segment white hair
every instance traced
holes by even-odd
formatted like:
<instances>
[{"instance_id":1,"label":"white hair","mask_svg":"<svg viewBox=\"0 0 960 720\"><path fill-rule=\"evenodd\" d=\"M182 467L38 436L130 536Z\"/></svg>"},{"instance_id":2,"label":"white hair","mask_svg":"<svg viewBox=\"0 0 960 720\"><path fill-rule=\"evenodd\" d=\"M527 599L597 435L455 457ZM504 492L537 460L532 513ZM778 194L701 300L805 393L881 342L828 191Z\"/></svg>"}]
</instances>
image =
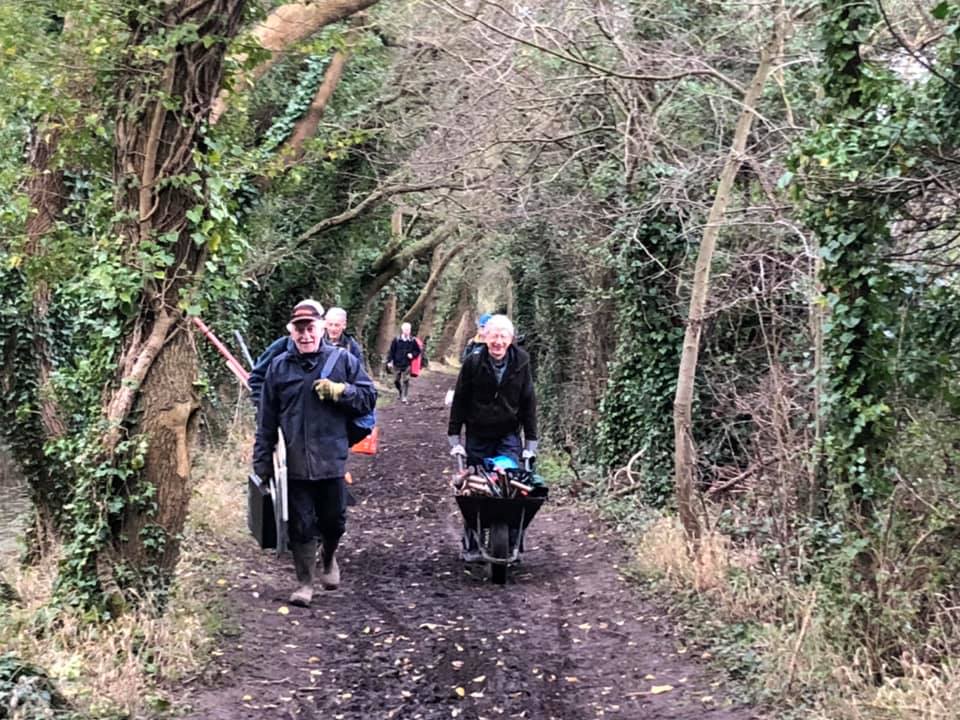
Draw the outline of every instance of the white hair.
<instances>
[{"instance_id":1,"label":"white hair","mask_svg":"<svg viewBox=\"0 0 960 720\"><path fill-rule=\"evenodd\" d=\"M346 322L347 318L347 313L343 308L337 307L332 307L327 310L325 315L325 319L335 319L339 318Z\"/></svg>"},{"instance_id":2,"label":"white hair","mask_svg":"<svg viewBox=\"0 0 960 720\"><path fill-rule=\"evenodd\" d=\"M493 328L501 329L508 333L511 338L515 336L515 329L513 323L506 315L496 314L489 318L484 327L484 333L490 333Z\"/></svg>"},{"instance_id":3,"label":"white hair","mask_svg":"<svg viewBox=\"0 0 960 720\"><path fill-rule=\"evenodd\" d=\"M404 332L409 333L412 331L412 327L410 323L406 322L401 325L401 332Z\"/></svg>"}]
</instances>

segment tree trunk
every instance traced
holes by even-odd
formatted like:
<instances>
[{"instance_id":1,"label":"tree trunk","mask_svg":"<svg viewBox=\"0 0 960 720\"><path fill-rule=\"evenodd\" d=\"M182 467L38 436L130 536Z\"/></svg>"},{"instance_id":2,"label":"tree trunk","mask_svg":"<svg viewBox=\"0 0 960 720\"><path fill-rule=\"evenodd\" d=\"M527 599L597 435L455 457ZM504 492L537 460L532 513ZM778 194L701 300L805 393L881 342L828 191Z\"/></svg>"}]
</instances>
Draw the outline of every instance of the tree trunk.
<instances>
[{"instance_id":1,"label":"tree trunk","mask_svg":"<svg viewBox=\"0 0 960 720\"><path fill-rule=\"evenodd\" d=\"M36 364L37 394L40 420L44 435L42 442L34 443L36 457L29 464L37 470L31 474L29 487L34 510L34 519L32 543L28 550L31 555L44 556L59 537L58 520L66 495L60 491L47 463L43 457L43 445L47 441L63 437L68 432L51 385L53 361L49 346L47 321L49 314L50 288L42 276L34 282L32 295L33 359ZM55 158L61 135L60 129L45 122L36 127L30 144L28 161L31 170L26 189L30 210L25 226L26 239L25 254L34 258L43 254L43 238L54 229L66 204L66 190L63 170L55 165Z\"/></svg>"},{"instance_id":2,"label":"tree trunk","mask_svg":"<svg viewBox=\"0 0 960 720\"><path fill-rule=\"evenodd\" d=\"M447 266L454 257L467 247L467 243L460 243L453 248L444 256L438 260L441 247L435 248L429 277L414 303L401 319L399 323L412 322L425 307L428 301L434 297L436 287L442 277ZM419 334L423 338L422 322Z\"/></svg>"},{"instance_id":3,"label":"tree trunk","mask_svg":"<svg viewBox=\"0 0 960 720\"><path fill-rule=\"evenodd\" d=\"M189 500L190 437L199 400L194 389L198 371L198 353L185 327L180 309L181 293L193 287L206 257L206 247L195 242L185 214L205 201L191 186L175 180L198 172L194 160L215 93L220 86L226 42L236 34L246 0L182 0L169 4L153 24L133 26L128 76L120 84L116 137L115 176L118 209L133 219L117 228L133 259L142 245L156 242L173 257L161 280L147 280L140 301L140 313L123 339L116 384L103 405L109 430L103 438L104 459L118 463L115 453L127 430L147 441L145 464L138 478L112 490L128 496L121 529L115 529L106 556L141 570L152 567L162 583L171 574L179 553L179 540ZM199 38L173 48L167 58L138 52L141 46L155 40L154 34L187 23L196 24Z\"/></svg>"},{"instance_id":4,"label":"tree trunk","mask_svg":"<svg viewBox=\"0 0 960 720\"><path fill-rule=\"evenodd\" d=\"M391 293L387 298L381 316L376 337L374 358L376 366L371 361L371 369L378 374L382 373L385 362L386 355L393 337L397 334L397 299L396 294Z\"/></svg>"},{"instance_id":5,"label":"tree trunk","mask_svg":"<svg viewBox=\"0 0 960 720\"><path fill-rule=\"evenodd\" d=\"M437 293L435 290L429 294L424 302L420 322L418 328L418 334L424 341L428 354L432 356L435 344L430 342L434 329L436 311ZM431 263L431 275L436 271L443 257L442 247L438 247L434 251Z\"/></svg>"},{"instance_id":6,"label":"tree trunk","mask_svg":"<svg viewBox=\"0 0 960 720\"><path fill-rule=\"evenodd\" d=\"M774 58L781 54L786 28L786 16L781 5L778 11L771 40L761 52L759 64L742 102L742 110L737 122L731 147L721 173L713 204L703 233L695 268L674 404L675 466L675 477L678 511L688 539L696 545L700 537L701 529L695 505L696 490L695 485L697 454L692 431L692 407L696 369L709 285L712 258L732 190L735 177L743 162L743 155L754 117L756 105L760 97Z\"/></svg>"},{"instance_id":7,"label":"tree trunk","mask_svg":"<svg viewBox=\"0 0 960 720\"><path fill-rule=\"evenodd\" d=\"M361 289L361 298L360 309L357 314L357 327L364 327L373 301L382 289L414 261L430 252L444 241L455 229L457 224L455 220L448 219L424 237L405 248L399 250L399 244L392 241L385 252L376 260L371 269L372 277L364 283Z\"/></svg>"},{"instance_id":8,"label":"tree trunk","mask_svg":"<svg viewBox=\"0 0 960 720\"><path fill-rule=\"evenodd\" d=\"M248 76L235 79L234 83L240 85L254 81L265 73L284 56L287 49L319 32L322 28L355 14L375 4L378 0L325 0L325 2L309 2L285 4L272 10L266 19L253 30L252 35L269 54L268 58L257 66ZM228 106L229 93L224 90L217 97L210 115L210 124L216 124Z\"/></svg>"},{"instance_id":9,"label":"tree trunk","mask_svg":"<svg viewBox=\"0 0 960 720\"><path fill-rule=\"evenodd\" d=\"M460 341L464 336L464 326L472 329L474 325L472 319L475 315L473 289L464 279L461 285L456 307L445 325L440 340L436 345L435 356L439 361L446 361L448 356L459 361L460 353L465 343Z\"/></svg>"},{"instance_id":10,"label":"tree trunk","mask_svg":"<svg viewBox=\"0 0 960 720\"><path fill-rule=\"evenodd\" d=\"M126 538L123 557L148 559L166 570L175 567L179 554L178 538L184 526L191 493L190 474L190 453L196 429L196 412L200 406L200 399L193 389L197 376L197 355L192 339L182 328L170 335L162 352L151 368L139 400L144 415L138 429L149 438L143 474L144 485L156 489L156 513L148 516L135 507L128 508L124 521L123 534Z\"/></svg>"},{"instance_id":11,"label":"tree trunk","mask_svg":"<svg viewBox=\"0 0 960 720\"><path fill-rule=\"evenodd\" d=\"M326 107L342 77L343 71L347 58L347 54L338 51L334 54L325 72L323 80L306 112L295 125L290 137L287 141L283 150L287 166L291 165L301 158L303 154L303 147L306 141L314 137Z\"/></svg>"}]
</instances>

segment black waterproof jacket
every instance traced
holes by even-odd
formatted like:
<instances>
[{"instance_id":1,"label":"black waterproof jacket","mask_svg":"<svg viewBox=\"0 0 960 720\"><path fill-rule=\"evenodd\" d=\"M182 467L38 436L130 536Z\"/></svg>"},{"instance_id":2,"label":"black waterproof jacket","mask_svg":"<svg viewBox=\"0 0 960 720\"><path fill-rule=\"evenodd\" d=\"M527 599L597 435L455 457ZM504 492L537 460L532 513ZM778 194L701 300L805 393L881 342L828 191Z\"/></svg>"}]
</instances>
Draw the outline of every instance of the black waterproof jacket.
<instances>
[{"instance_id":1,"label":"black waterproof jacket","mask_svg":"<svg viewBox=\"0 0 960 720\"><path fill-rule=\"evenodd\" d=\"M522 428L525 441L537 440L536 402L529 356L524 350L511 345L507 351L507 366L501 381L498 385L492 361L485 346L467 356L462 364L457 381L450 413L448 436L458 435L465 424L467 436L483 439L499 439Z\"/></svg>"},{"instance_id":2,"label":"black waterproof jacket","mask_svg":"<svg viewBox=\"0 0 960 720\"><path fill-rule=\"evenodd\" d=\"M376 391L370 378L354 356L329 344L322 344L317 353L283 352L271 362L262 388L253 458L254 470L261 478L271 477L273 473L272 454L278 438L277 429L282 428L286 442L288 478L298 480L317 480L342 477L348 452L347 423L349 419L369 413L376 405ZM340 401L320 400L313 388L330 353L338 353L338 359L328 377L331 381L348 384Z\"/></svg>"},{"instance_id":3,"label":"black waterproof jacket","mask_svg":"<svg viewBox=\"0 0 960 720\"><path fill-rule=\"evenodd\" d=\"M397 336L392 341L387 355L388 362L391 362L395 370L404 370L411 366L411 359L406 356L410 353L414 359L421 354L420 347L416 340L413 336L406 340L401 336Z\"/></svg>"}]
</instances>

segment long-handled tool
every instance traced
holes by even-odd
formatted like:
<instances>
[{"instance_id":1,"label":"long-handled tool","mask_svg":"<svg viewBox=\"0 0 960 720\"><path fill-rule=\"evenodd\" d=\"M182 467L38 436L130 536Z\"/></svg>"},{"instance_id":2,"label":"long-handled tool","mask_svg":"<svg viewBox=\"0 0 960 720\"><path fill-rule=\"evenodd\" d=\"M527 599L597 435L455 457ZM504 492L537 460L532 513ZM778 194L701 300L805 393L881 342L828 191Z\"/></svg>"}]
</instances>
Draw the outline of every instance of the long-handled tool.
<instances>
[{"instance_id":1,"label":"long-handled tool","mask_svg":"<svg viewBox=\"0 0 960 720\"><path fill-rule=\"evenodd\" d=\"M248 390L249 388L249 374L240 363L200 318L192 315L191 319L194 324L211 343L225 359L228 368Z\"/></svg>"},{"instance_id":2,"label":"long-handled tool","mask_svg":"<svg viewBox=\"0 0 960 720\"><path fill-rule=\"evenodd\" d=\"M273 452L274 477L270 480L270 490L273 502L277 540L276 549L278 556L287 549L287 525L289 517L288 500L287 466L285 448L285 440L282 430L278 429L278 440ZM204 322L194 315L191 319L196 326L221 354L225 358L227 367L249 391L249 374Z\"/></svg>"}]
</instances>

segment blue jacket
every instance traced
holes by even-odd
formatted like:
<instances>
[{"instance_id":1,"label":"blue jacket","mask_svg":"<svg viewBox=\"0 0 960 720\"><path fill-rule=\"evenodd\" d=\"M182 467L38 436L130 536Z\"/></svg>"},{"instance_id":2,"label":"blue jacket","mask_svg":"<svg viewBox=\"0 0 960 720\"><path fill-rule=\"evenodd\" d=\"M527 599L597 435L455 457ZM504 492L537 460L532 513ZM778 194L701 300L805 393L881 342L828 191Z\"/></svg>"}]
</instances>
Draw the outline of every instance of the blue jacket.
<instances>
[{"instance_id":1,"label":"blue jacket","mask_svg":"<svg viewBox=\"0 0 960 720\"><path fill-rule=\"evenodd\" d=\"M254 471L262 478L272 477L273 473L272 453L278 438L277 429L282 428L286 441L288 477L294 480L318 480L342 477L349 448L347 432L348 420L371 412L376 405L376 391L370 378L353 355L324 343L316 353L283 352L271 362L262 387L253 457ZM313 388L330 353L338 353L339 357L328 377L331 381L347 383L345 392L339 401L320 400Z\"/></svg>"},{"instance_id":2,"label":"blue jacket","mask_svg":"<svg viewBox=\"0 0 960 720\"><path fill-rule=\"evenodd\" d=\"M248 378L248 384L253 405L255 409L259 409L261 390L268 370L273 360L280 354L284 352L294 352L296 347L292 339L287 335L276 340L257 358Z\"/></svg>"}]
</instances>

